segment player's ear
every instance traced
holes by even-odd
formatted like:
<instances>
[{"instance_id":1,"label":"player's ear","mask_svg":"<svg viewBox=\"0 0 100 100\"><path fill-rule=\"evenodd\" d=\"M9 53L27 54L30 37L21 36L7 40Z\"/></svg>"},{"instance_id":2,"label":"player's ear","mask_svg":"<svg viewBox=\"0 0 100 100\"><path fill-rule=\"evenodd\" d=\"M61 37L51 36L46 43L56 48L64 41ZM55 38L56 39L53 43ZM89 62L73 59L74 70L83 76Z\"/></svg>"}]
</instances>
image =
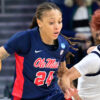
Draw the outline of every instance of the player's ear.
<instances>
[{"instance_id":1,"label":"player's ear","mask_svg":"<svg viewBox=\"0 0 100 100\"><path fill-rule=\"evenodd\" d=\"M42 24L41 20L39 19L37 19L37 23L40 28L41 28Z\"/></svg>"}]
</instances>

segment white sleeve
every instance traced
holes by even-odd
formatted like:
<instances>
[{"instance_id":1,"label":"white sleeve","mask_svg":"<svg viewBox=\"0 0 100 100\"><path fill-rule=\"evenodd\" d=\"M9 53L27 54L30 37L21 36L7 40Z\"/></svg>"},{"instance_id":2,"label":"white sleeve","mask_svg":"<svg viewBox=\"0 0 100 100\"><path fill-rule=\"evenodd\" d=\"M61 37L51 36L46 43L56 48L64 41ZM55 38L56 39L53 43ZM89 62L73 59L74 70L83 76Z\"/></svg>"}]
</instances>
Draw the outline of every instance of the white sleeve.
<instances>
[{"instance_id":1,"label":"white sleeve","mask_svg":"<svg viewBox=\"0 0 100 100\"><path fill-rule=\"evenodd\" d=\"M80 73L82 75L90 74L91 73L95 73L99 71L100 67L100 58L97 54L93 53L91 53L89 54L85 57L78 63L75 65L74 66ZM97 51L97 46L96 49L92 50L94 51ZM99 52L100 52L100 51L99 50Z\"/></svg>"}]
</instances>

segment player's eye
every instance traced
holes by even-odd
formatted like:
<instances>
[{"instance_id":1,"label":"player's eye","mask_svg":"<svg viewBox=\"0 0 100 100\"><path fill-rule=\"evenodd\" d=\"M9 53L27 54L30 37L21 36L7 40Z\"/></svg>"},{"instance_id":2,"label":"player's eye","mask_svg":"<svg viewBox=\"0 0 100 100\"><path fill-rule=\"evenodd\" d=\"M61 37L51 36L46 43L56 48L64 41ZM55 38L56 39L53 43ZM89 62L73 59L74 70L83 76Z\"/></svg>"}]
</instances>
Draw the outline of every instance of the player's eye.
<instances>
[{"instance_id":1,"label":"player's eye","mask_svg":"<svg viewBox=\"0 0 100 100\"><path fill-rule=\"evenodd\" d=\"M60 24L63 22L61 21L57 22Z\"/></svg>"},{"instance_id":2,"label":"player's eye","mask_svg":"<svg viewBox=\"0 0 100 100\"><path fill-rule=\"evenodd\" d=\"M49 22L50 25L53 25L55 23L53 22Z\"/></svg>"}]
</instances>

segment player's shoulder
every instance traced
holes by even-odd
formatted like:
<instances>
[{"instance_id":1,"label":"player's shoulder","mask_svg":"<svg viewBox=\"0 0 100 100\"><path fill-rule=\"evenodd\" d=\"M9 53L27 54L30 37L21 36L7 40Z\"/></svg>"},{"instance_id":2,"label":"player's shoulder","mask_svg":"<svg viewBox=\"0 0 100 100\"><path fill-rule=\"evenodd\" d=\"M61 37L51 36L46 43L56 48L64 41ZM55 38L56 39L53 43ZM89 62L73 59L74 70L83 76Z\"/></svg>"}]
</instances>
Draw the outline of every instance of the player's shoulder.
<instances>
[{"instance_id":1,"label":"player's shoulder","mask_svg":"<svg viewBox=\"0 0 100 100\"><path fill-rule=\"evenodd\" d=\"M94 46L96 47L94 48L93 49L90 54L90 55L98 56L100 59L100 45L96 45L98 46ZM94 54L95 54L96 55L94 55Z\"/></svg>"},{"instance_id":2,"label":"player's shoulder","mask_svg":"<svg viewBox=\"0 0 100 100\"><path fill-rule=\"evenodd\" d=\"M39 33L39 28L38 27L33 27L35 28L28 30L29 34L30 32L31 38L38 38L40 34Z\"/></svg>"},{"instance_id":3,"label":"player's shoulder","mask_svg":"<svg viewBox=\"0 0 100 100\"><path fill-rule=\"evenodd\" d=\"M31 37L31 36L36 34L37 32L37 28L32 28L34 29L28 29L23 31L17 32L11 37L14 38L26 38L24 37L29 38Z\"/></svg>"},{"instance_id":4,"label":"player's shoulder","mask_svg":"<svg viewBox=\"0 0 100 100\"><path fill-rule=\"evenodd\" d=\"M17 32L11 37L15 38L14 37L18 38L19 37L29 36L31 31L32 30L27 30L23 31Z\"/></svg>"}]
</instances>

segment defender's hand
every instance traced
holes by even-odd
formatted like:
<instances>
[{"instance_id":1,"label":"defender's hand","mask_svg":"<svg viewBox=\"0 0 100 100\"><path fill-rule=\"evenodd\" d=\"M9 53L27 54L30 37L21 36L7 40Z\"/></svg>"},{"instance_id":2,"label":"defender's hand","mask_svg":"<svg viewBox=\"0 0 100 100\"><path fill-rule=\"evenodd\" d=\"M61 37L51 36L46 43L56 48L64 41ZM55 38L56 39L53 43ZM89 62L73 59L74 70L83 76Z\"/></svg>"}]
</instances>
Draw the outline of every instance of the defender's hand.
<instances>
[{"instance_id":1,"label":"defender's hand","mask_svg":"<svg viewBox=\"0 0 100 100\"><path fill-rule=\"evenodd\" d=\"M66 90L64 94L65 99L67 99L72 98L70 97L77 95L75 94L79 94L78 93L77 89L73 88L70 88ZM79 100L78 98L77 100Z\"/></svg>"}]
</instances>

